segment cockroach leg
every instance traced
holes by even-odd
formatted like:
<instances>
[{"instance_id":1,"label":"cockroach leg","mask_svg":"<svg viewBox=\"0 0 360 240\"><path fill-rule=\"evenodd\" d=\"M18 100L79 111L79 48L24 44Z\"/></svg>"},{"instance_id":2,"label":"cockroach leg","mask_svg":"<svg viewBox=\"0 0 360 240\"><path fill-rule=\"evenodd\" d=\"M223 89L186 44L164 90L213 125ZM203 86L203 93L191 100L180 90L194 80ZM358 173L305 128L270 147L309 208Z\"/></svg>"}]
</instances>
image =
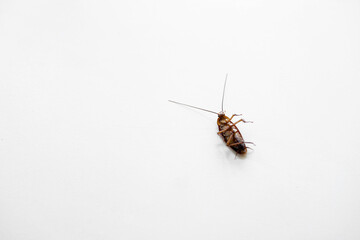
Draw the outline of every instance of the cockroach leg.
<instances>
[{"instance_id":1,"label":"cockroach leg","mask_svg":"<svg viewBox=\"0 0 360 240\"><path fill-rule=\"evenodd\" d=\"M246 144L244 143L249 144L251 144L256 145L254 143L250 142L236 142L238 143L234 143L229 145L227 143L227 146L234 146L242 144Z\"/></svg>"},{"instance_id":2,"label":"cockroach leg","mask_svg":"<svg viewBox=\"0 0 360 240\"><path fill-rule=\"evenodd\" d=\"M233 139L234 135L234 133L232 133L229 138L227 142L226 143L227 147L228 145L229 147Z\"/></svg>"},{"instance_id":3,"label":"cockroach leg","mask_svg":"<svg viewBox=\"0 0 360 240\"><path fill-rule=\"evenodd\" d=\"M224 129L218 132L217 134L220 134L229 130L232 126L229 126Z\"/></svg>"},{"instance_id":4,"label":"cockroach leg","mask_svg":"<svg viewBox=\"0 0 360 240\"><path fill-rule=\"evenodd\" d=\"M230 118L230 120L229 118L227 122L231 122L231 120L232 120L234 116L241 116L243 114L233 114Z\"/></svg>"},{"instance_id":5,"label":"cockroach leg","mask_svg":"<svg viewBox=\"0 0 360 240\"><path fill-rule=\"evenodd\" d=\"M229 147L238 145L243 144L245 143L243 142L239 142L235 143L228 145Z\"/></svg>"},{"instance_id":6,"label":"cockroach leg","mask_svg":"<svg viewBox=\"0 0 360 240\"><path fill-rule=\"evenodd\" d=\"M251 121L246 121L243 119L241 119L237 121L233 124L235 125L240 122L249 123L254 123Z\"/></svg>"}]
</instances>

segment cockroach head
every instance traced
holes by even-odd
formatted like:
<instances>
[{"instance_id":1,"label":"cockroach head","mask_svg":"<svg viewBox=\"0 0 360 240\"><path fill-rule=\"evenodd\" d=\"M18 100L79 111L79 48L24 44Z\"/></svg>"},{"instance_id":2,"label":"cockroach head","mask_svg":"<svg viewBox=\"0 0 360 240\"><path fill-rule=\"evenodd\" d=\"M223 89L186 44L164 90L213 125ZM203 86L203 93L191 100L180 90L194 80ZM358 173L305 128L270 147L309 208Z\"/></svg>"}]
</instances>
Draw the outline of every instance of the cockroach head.
<instances>
[{"instance_id":1,"label":"cockroach head","mask_svg":"<svg viewBox=\"0 0 360 240\"><path fill-rule=\"evenodd\" d=\"M225 112L223 111L221 111L218 113L218 117L224 117L225 116Z\"/></svg>"}]
</instances>

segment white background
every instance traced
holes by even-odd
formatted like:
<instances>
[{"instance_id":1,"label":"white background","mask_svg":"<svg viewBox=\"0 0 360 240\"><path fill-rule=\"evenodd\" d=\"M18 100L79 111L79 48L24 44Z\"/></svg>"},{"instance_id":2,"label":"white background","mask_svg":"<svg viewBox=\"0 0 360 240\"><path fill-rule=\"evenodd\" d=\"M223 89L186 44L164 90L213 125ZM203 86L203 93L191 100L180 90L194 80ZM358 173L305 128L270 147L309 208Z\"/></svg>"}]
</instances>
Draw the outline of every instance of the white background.
<instances>
[{"instance_id":1,"label":"white background","mask_svg":"<svg viewBox=\"0 0 360 240\"><path fill-rule=\"evenodd\" d=\"M360 239L360 112L360 2L355 0L342 1L314 0L294 1L192 0L180 1L152 0L92 1L0 0L0 240L105 239L241 239L246 240L281 239L351 240ZM216 115L169 103L168 98L216 111L220 110L222 87L226 73L230 73L224 102L227 114L240 113L254 124L239 123L239 128L246 141L254 141L257 146L244 158L234 159L234 155L216 134Z\"/></svg>"}]
</instances>

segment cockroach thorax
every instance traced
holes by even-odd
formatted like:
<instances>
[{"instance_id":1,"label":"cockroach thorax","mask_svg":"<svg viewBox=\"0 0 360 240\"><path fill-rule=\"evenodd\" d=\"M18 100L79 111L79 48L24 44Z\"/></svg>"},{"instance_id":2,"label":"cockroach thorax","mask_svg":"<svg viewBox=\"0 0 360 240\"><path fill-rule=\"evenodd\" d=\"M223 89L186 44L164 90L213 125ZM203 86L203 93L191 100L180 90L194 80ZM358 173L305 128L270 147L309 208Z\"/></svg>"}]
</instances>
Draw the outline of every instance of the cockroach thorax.
<instances>
[{"instance_id":1,"label":"cockroach thorax","mask_svg":"<svg viewBox=\"0 0 360 240\"><path fill-rule=\"evenodd\" d=\"M218 125L221 124L226 124L227 122L227 117L224 112L219 112L218 115L218 119L217 121Z\"/></svg>"}]
</instances>

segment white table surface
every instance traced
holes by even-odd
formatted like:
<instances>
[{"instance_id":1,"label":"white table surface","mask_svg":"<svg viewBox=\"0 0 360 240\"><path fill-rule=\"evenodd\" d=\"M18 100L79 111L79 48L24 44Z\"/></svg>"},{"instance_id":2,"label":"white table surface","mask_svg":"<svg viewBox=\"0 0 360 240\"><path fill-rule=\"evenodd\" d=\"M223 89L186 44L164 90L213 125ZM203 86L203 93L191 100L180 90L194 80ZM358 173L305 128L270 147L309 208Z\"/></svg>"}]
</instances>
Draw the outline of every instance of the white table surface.
<instances>
[{"instance_id":1,"label":"white table surface","mask_svg":"<svg viewBox=\"0 0 360 240\"><path fill-rule=\"evenodd\" d=\"M299 1L219 1L194 0L178 1L155 0L89 1L1 0L0 8L0 240L103 239L166 239L319 240L353 240L360 238L360 1L344 1L309 0ZM216 134L216 115L169 103L171 99L216 111L220 110L222 88L226 72L229 76L224 103L227 114L242 113L244 119L255 121L251 124L240 123L239 128L246 140L257 144L245 158L234 159L234 155Z\"/></svg>"}]
</instances>

